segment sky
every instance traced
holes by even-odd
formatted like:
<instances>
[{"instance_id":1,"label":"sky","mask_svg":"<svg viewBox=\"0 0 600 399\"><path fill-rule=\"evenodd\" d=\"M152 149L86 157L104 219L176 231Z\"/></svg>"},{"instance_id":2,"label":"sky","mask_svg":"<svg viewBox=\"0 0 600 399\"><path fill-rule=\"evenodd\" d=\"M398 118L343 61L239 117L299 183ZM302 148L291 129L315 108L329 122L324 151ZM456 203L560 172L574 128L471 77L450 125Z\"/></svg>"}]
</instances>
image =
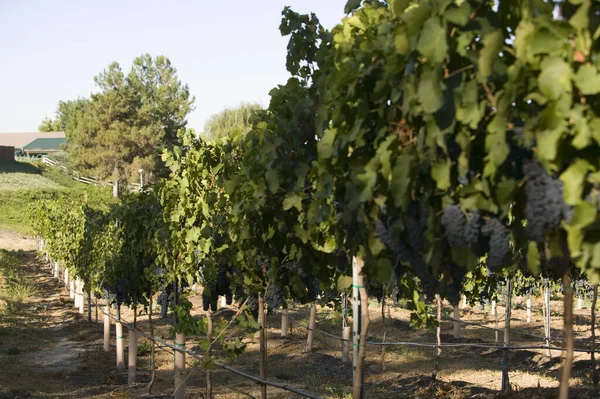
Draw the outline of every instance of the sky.
<instances>
[{"instance_id":1,"label":"sky","mask_svg":"<svg viewBox=\"0 0 600 399\"><path fill-rule=\"evenodd\" d=\"M40 0L0 0L0 50L2 54L0 65L0 132L34 132L44 117L53 117L59 101L87 97L96 90L93 78L115 60L128 72L135 57L146 53L167 56L177 69L180 80L189 85L190 91L196 97L195 110L188 116L188 126L201 132L209 116L244 102L257 102L266 107L269 102L268 92L278 84L284 84L288 77L285 65L287 38L281 36L278 29L281 19L281 12L286 5L301 13L314 12L326 28L333 28L344 16L343 10L346 0L211 0L168 1L146 0L107 0L100 2L73 0L50 1Z\"/></svg>"}]
</instances>

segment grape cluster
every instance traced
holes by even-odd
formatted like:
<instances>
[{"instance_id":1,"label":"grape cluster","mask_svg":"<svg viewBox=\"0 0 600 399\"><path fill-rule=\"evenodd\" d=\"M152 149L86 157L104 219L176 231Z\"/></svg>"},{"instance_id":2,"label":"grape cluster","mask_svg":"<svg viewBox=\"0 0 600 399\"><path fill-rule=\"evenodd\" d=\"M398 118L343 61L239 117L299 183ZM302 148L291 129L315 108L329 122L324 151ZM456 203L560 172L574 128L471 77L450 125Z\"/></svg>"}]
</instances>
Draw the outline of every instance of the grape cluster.
<instances>
[{"instance_id":1,"label":"grape cluster","mask_svg":"<svg viewBox=\"0 0 600 399\"><path fill-rule=\"evenodd\" d=\"M487 264L491 271L498 271L502 267L507 256L510 252L510 232L506 225L494 218L489 218L481 230L483 236L489 236L489 248Z\"/></svg>"},{"instance_id":2,"label":"grape cluster","mask_svg":"<svg viewBox=\"0 0 600 399\"><path fill-rule=\"evenodd\" d=\"M448 301L454 306L459 304L460 298L460 294L462 287L462 283L466 273L466 270L458 265L454 262L450 262L447 268L448 277L446 279L447 295Z\"/></svg>"},{"instance_id":3,"label":"grape cluster","mask_svg":"<svg viewBox=\"0 0 600 399\"><path fill-rule=\"evenodd\" d=\"M280 308L283 304L283 294L281 289L277 284L270 283L267 288L266 293L265 301L269 309L276 309Z\"/></svg>"},{"instance_id":4,"label":"grape cluster","mask_svg":"<svg viewBox=\"0 0 600 399\"><path fill-rule=\"evenodd\" d=\"M385 209L382 209L382 218L375 221L375 233L378 239L388 247L396 257L399 262L409 262L413 268L420 281L422 289L429 299L434 298L437 281L431 272L429 267L423 260L422 253L425 247L425 238L429 213L424 201L411 201L407 207L406 219L407 233L409 245L400 236L393 234L389 226L394 225L395 219L386 215Z\"/></svg>"},{"instance_id":5,"label":"grape cluster","mask_svg":"<svg viewBox=\"0 0 600 399\"><path fill-rule=\"evenodd\" d=\"M209 307L212 311L216 311L218 307L218 296L225 296L228 304L232 304L233 295L228 277L227 275L228 269L226 265L219 265L218 273L216 281L212 282L204 282L204 289L202 294L203 306L204 311L208 311Z\"/></svg>"},{"instance_id":6,"label":"grape cluster","mask_svg":"<svg viewBox=\"0 0 600 399\"><path fill-rule=\"evenodd\" d=\"M449 205L444 208L441 222L444 228L446 238L451 246L454 247L466 246L467 242L465 238L466 224L466 218L459 205Z\"/></svg>"},{"instance_id":7,"label":"grape cluster","mask_svg":"<svg viewBox=\"0 0 600 399\"><path fill-rule=\"evenodd\" d=\"M545 241L548 231L558 226L563 219L569 220L571 213L571 209L564 202L562 182L558 179L554 178L548 174L545 168L538 162L534 160L527 160L523 166L523 172L526 177L525 186L525 192L527 200L525 208L525 214L527 221L526 231L528 238L536 242L540 243Z\"/></svg>"}]
</instances>

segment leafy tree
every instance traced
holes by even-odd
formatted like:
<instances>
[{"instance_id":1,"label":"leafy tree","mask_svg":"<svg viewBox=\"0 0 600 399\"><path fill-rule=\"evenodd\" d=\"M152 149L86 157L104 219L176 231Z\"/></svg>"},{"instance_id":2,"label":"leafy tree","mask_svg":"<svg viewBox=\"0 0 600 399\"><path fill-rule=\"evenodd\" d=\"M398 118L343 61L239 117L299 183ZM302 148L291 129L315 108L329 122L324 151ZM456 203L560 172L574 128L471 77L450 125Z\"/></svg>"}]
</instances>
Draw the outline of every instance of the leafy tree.
<instances>
[{"instance_id":1,"label":"leafy tree","mask_svg":"<svg viewBox=\"0 0 600 399\"><path fill-rule=\"evenodd\" d=\"M238 131L243 134L244 134L252 129L251 117L263 108L258 103L242 103L236 108L228 108L217 114L212 115L205 124L204 131L204 135L209 139L216 139L228 136L228 135L234 131Z\"/></svg>"},{"instance_id":2,"label":"leafy tree","mask_svg":"<svg viewBox=\"0 0 600 399\"><path fill-rule=\"evenodd\" d=\"M38 126L38 130L41 132L57 132L61 131L61 127L60 122L56 119L52 119L48 117L47 117L42 120L42 121L40 125Z\"/></svg>"},{"instance_id":3,"label":"leafy tree","mask_svg":"<svg viewBox=\"0 0 600 399\"><path fill-rule=\"evenodd\" d=\"M77 124L86 108L90 100L86 98L78 98L74 100L64 101L60 101L56 110L54 119L46 117L39 126L38 128L40 132L65 132L68 138L70 133L77 128Z\"/></svg>"},{"instance_id":4,"label":"leafy tree","mask_svg":"<svg viewBox=\"0 0 600 399\"><path fill-rule=\"evenodd\" d=\"M66 119L67 135L71 142L69 149L73 166L81 171L87 171L104 178L112 176L114 180L137 179L137 171L140 167L156 176L161 174L163 166L160 155L164 148L170 148L177 143L177 132L187 124L186 117L193 108L194 98L190 95L188 86L181 83L177 76L177 71L166 57L162 56L154 58L147 54L135 59L128 75L124 74L119 64L114 62L94 79L101 92L94 93L82 112L75 112L72 119Z\"/></svg>"}]
</instances>

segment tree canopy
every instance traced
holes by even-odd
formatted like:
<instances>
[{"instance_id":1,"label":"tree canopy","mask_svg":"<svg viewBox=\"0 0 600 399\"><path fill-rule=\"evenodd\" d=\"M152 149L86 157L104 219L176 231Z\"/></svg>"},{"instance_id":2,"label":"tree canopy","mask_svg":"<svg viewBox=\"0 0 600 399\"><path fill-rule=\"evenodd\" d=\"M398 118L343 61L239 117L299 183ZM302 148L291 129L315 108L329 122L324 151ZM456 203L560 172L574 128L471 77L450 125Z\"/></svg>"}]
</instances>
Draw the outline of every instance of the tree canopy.
<instances>
[{"instance_id":1,"label":"tree canopy","mask_svg":"<svg viewBox=\"0 0 600 399\"><path fill-rule=\"evenodd\" d=\"M240 133L246 133L252 129L251 117L263 108L258 103L241 103L237 108L225 108L222 112L212 115L205 124L204 129L204 135L209 139L216 139L228 136L232 132L237 131Z\"/></svg>"},{"instance_id":2,"label":"tree canopy","mask_svg":"<svg viewBox=\"0 0 600 399\"><path fill-rule=\"evenodd\" d=\"M118 63L114 62L94 79L100 91L92 94L90 100L77 100L59 104L60 119L70 143L69 149L72 166L81 171L92 173L102 178L112 177L116 179L137 179L137 169L142 168L156 176L162 169L160 155L164 148L170 148L178 142L177 134L187 123L186 117L193 108L194 97L190 95L189 88L178 79L177 71L168 58L163 56L153 57L147 54L135 59L129 73L125 74Z\"/></svg>"},{"instance_id":3,"label":"tree canopy","mask_svg":"<svg viewBox=\"0 0 600 399\"><path fill-rule=\"evenodd\" d=\"M48 117L44 118L38 128L40 132L71 132L77 128L77 124L86 108L89 102L89 99L80 97L74 100L60 101L56 110L54 119Z\"/></svg>"}]
</instances>

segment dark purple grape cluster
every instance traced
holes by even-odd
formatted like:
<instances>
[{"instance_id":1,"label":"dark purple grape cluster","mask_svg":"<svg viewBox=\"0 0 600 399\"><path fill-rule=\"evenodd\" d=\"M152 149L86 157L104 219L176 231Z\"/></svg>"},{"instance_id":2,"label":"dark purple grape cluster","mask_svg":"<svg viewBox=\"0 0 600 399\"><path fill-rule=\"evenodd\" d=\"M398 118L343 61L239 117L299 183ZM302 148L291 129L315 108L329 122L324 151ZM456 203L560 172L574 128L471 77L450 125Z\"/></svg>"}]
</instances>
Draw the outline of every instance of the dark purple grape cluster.
<instances>
[{"instance_id":1,"label":"dark purple grape cluster","mask_svg":"<svg viewBox=\"0 0 600 399\"><path fill-rule=\"evenodd\" d=\"M525 207L525 214L527 221L526 231L528 238L536 242L540 243L545 241L548 231L558 226L563 219L569 220L571 213L571 208L564 203L563 186L561 181L549 175L544 167L537 160L527 160L523 166L523 171L526 178L525 185L525 192L527 200Z\"/></svg>"},{"instance_id":2,"label":"dark purple grape cluster","mask_svg":"<svg viewBox=\"0 0 600 399\"><path fill-rule=\"evenodd\" d=\"M447 297L450 303L454 306L458 305L460 299L460 295L462 287L462 283L466 273L466 270L458 265L454 262L450 262L447 268L448 277L446 279L447 293Z\"/></svg>"},{"instance_id":3,"label":"dark purple grape cluster","mask_svg":"<svg viewBox=\"0 0 600 399\"><path fill-rule=\"evenodd\" d=\"M453 247L467 246L467 242L465 238L466 224L466 218L459 205L449 205L444 208L441 220L442 226L444 227L445 235L449 243Z\"/></svg>"},{"instance_id":4,"label":"dark purple grape cluster","mask_svg":"<svg viewBox=\"0 0 600 399\"><path fill-rule=\"evenodd\" d=\"M489 237L489 249L487 262L487 266L494 272L500 270L510 252L510 232L507 226L495 218L489 218L482 229L482 235Z\"/></svg>"}]
</instances>

